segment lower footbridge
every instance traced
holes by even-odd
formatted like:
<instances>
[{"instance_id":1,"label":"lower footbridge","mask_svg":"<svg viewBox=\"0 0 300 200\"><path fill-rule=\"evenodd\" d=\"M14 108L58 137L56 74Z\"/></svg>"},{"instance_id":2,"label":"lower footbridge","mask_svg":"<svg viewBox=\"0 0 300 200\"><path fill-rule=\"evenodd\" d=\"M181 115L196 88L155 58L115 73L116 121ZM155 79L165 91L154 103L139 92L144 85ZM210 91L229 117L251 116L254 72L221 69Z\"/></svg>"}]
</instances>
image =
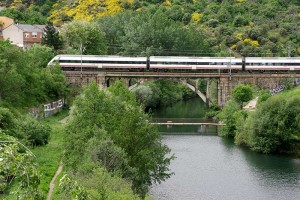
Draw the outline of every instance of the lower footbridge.
<instances>
[{"instance_id":1,"label":"lower footbridge","mask_svg":"<svg viewBox=\"0 0 300 200\"><path fill-rule=\"evenodd\" d=\"M226 124L221 123L186 123L170 122L164 122L160 123L162 122L158 123L154 122L150 124L157 125L170 125L168 126L177 125L189 125L204 126L222 126Z\"/></svg>"}]
</instances>

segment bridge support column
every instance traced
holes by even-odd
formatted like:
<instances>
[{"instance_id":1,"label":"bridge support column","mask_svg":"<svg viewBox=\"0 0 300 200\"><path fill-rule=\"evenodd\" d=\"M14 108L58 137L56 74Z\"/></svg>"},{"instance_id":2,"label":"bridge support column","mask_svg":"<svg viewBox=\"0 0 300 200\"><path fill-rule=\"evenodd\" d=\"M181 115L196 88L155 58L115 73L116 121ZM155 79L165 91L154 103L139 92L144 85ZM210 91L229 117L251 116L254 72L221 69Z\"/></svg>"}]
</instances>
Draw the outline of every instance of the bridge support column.
<instances>
[{"instance_id":1,"label":"bridge support column","mask_svg":"<svg viewBox=\"0 0 300 200\"><path fill-rule=\"evenodd\" d=\"M210 79L207 79L206 82L206 103L208 108L210 105L210 91L209 93L210 87Z\"/></svg>"},{"instance_id":2,"label":"bridge support column","mask_svg":"<svg viewBox=\"0 0 300 200\"><path fill-rule=\"evenodd\" d=\"M97 77L97 81L95 82L101 87L99 88L105 89L107 86L107 81L108 81L106 77L103 75L99 74Z\"/></svg>"},{"instance_id":3,"label":"bridge support column","mask_svg":"<svg viewBox=\"0 0 300 200\"><path fill-rule=\"evenodd\" d=\"M199 79L196 79L195 82L195 93L197 93L198 89Z\"/></svg>"},{"instance_id":4,"label":"bridge support column","mask_svg":"<svg viewBox=\"0 0 300 200\"><path fill-rule=\"evenodd\" d=\"M218 80L218 103L220 107L223 107L225 104L229 99L231 95L230 96L231 92L231 81L229 81L227 77L223 77Z\"/></svg>"}]
</instances>

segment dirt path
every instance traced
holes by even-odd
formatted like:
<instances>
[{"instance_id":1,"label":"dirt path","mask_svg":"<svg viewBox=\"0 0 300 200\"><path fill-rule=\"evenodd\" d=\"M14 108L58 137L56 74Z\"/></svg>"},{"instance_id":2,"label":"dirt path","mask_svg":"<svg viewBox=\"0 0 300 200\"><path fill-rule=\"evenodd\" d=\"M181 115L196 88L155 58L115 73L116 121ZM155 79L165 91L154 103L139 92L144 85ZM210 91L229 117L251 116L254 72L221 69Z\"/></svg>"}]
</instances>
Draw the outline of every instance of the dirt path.
<instances>
[{"instance_id":1,"label":"dirt path","mask_svg":"<svg viewBox=\"0 0 300 200\"><path fill-rule=\"evenodd\" d=\"M69 119L69 116L66 117L59 121L59 123L66 124Z\"/></svg>"},{"instance_id":2,"label":"dirt path","mask_svg":"<svg viewBox=\"0 0 300 200\"><path fill-rule=\"evenodd\" d=\"M258 97L254 98L256 99L253 99L245 106L243 108L250 111L254 111L256 107L256 102L257 104Z\"/></svg>"},{"instance_id":3,"label":"dirt path","mask_svg":"<svg viewBox=\"0 0 300 200\"><path fill-rule=\"evenodd\" d=\"M51 181L49 186L49 190L47 196L47 200L51 200L51 199L53 192L56 180L58 175L62 172L63 166L62 161L59 165L59 166L56 172ZM59 123L66 124L69 118L69 116L66 117L58 122L61 122Z\"/></svg>"},{"instance_id":4,"label":"dirt path","mask_svg":"<svg viewBox=\"0 0 300 200\"><path fill-rule=\"evenodd\" d=\"M49 191L47 195L47 200L51 200L52 194L54 189L56 178L57 180L57 177L61 172L63 168L63 164L61 162L55 174L50 183L49 187Z\"/></svg>"}]
</instances>

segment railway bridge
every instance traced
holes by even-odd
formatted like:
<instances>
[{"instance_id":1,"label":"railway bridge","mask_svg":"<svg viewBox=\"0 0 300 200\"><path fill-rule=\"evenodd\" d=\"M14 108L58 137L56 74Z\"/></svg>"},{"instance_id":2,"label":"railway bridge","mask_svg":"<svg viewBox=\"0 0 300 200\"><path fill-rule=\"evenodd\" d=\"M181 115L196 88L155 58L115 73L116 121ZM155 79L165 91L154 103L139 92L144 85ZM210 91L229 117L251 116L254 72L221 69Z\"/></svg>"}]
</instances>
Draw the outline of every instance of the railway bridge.
<instances>
[{"instance_id":1,"label":"railway bridge","mask_svg":"<svg viewBox=\"0 0 300 200\"><path fill-rule=\"evenodd\" d=\"M254 85L260 88L270 90L278 88L287 81L294 82L300 80L300 74L294 73L250 73L246 72L232 73L189 73L167 72L133 72L103 71L99 72L85 71L63 71L69 83L75 83L85 85L92 81L96 82L98 84L103 88L108 87L111 80L120 79L127 83L130 87L133 79L138 83L160 79L167 79L181 82L191 89L195 91L203 101L209 104L212 98L210 87L212 83L216 83L216 92L215 90L216 97L214 97L217 101L219 106L224 106L227 101L231 98L231 94L234 87L239 84L249 84ZM198 90L197 86L199 80L206 80L206 91L205 95ZM194 84L188 83L192 80Z\"/></svg>"}]
</instances>

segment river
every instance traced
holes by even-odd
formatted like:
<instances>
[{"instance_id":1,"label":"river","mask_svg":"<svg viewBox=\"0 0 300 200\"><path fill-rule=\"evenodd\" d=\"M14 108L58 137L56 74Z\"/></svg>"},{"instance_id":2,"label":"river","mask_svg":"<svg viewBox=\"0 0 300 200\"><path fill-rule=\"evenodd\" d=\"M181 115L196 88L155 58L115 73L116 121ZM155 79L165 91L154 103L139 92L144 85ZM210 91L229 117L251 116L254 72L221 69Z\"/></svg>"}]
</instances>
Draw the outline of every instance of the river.
<instances>
[{"instance_id":1,"label":"river","mask_svg":"<svg viewBox=\"0 0 300 200\"><path fill-rule=\"evenodd\" d=\"M150 189L150 194L154 199L161 200L241 200L300 200L300 159L291 158L284 156L259 154L242 147L235 146L231 140L218 137L216 128L190 127L174 127L161 127L160 130L163 134L163 141L172 151L176 158L170 165L171 171L175 173L172 177L159 185L155 185ZM169 108L165 108L158 111L154 111L153 114L155 121L198 121L205 122L204 115L206 109L204 103L196 98L184 102L180 102Z\"/></svg>"}]
</instances>

